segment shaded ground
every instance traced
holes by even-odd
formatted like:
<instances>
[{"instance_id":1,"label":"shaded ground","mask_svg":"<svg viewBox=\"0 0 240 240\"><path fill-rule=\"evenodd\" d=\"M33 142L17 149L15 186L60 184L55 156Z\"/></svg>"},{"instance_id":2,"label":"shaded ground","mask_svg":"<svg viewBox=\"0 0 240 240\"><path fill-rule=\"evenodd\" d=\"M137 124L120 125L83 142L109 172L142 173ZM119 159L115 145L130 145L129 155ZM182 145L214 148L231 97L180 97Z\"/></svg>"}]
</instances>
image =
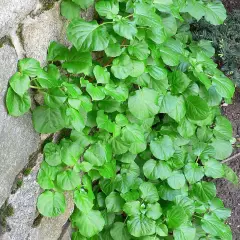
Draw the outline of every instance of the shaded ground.
<instances>
[{"instance_id":1,"label":"shaded ground","mask_svg":"<svg viewBox=\"0 0 240 240\"><path fill-rule=\"evenodd\" d=\"M219 196L224 202L226 207L228 207L232 209L232 214L229 220L228 221L231 227L233 234L233 240L240 240L240 187L235 187L229 182L225 180L221 179L220 178L217 182L218 197ZM223 108L223 112L226 117L232 122L234 133L234 137L238 138L240 140L240 92L239 88L236 92L235 97L232 104L228 106ZM240 177L240 157L235 159L228 163L226 164L230 167L236 172L239 177ZM234 154L240 152L240 148L236 148L234 152Z\"/></svg>"},{"instance_id":2,"label":"shaded ground","mask_svg":"<svg viewBox=\"0 0 240 240\"><path fill-rule=\"evenodd\" d=\"M222 0L223 3L228 11L229 12L230 12L236 9L240 9L240 0Z\"/></svg>"}]
</instances>

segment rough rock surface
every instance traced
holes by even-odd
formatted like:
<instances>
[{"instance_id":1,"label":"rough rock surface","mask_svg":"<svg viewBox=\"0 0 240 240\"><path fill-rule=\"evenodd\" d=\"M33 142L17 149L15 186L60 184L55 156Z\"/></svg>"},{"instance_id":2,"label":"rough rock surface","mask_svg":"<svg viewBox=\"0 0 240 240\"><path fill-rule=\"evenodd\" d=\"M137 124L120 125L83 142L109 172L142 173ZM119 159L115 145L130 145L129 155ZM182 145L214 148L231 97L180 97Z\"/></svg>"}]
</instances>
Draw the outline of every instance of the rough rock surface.
<instances>
[{"instance_id":1,"label":"rough rock surface","mask_svg":"<svg viewBox=\"0 0 240 240\"><path fill-rule=\"evenodd\" d=\"M23 178L23 183L21 188L14 194L10 195L8 202L12 207L14 212L13 216L7 218L7 224L10 231L4 234L2 238L4 240L10 239L12 240L27 239L34 221L35 217L37 198L41 191L39 186L36 181L36 179L40 164L42 161L43 157L40 153L36 162L35 166L31 172L28 176Z\"/></svg>"},{"instance_id":2,"label":"rough rock surface","mask_svg":"<svg viewBox=\"0 0 240 240\"><path fill-rule=\"evenodd\" d=\"M12 29L16 29L18 24L19 23L32 11L36 8L38 1L39 0L1 0L0 3L0 39L4 36L9 34L9 33Z\"/></svg>"},{"instance_id":3,"label":"rough rock surface","mask_svg":"<svg viewBox=\"0 0 240 240\"><path fill-rule=\"evenodd\" d=\"M39 138L38 134L34 131L32 125L31 114L25 114L24 116L16 118L9 116L5 108L5 97L7 89L9 79L13 73L15 73L17 66L17 56L15 50L11 47L5 44L0 50L0 64L1 68L0 73L0 174L0 206L2 205L10 193L11 188L15 178L18 173L22 170L24 166L28 163L29 157L38 148Z\"/></svg>"},{"instance_id":4,"label":"rough rock surface","mask_svg":"<svg viewBox=\"0 0 240 240\"><path fill-rule=\"evenodd\" d=\"M47 50L49 45L51 41L56 41L67 44L65 29L66 30L67 23L60 15L60 5L58 2L52 9L45 12L38 16L33 18L29 17L24 21L21 36L22 34L23 47L25 51L26 56L34 58L40 61L44 65L46 62Z\"/></svg>"}]
</instances>

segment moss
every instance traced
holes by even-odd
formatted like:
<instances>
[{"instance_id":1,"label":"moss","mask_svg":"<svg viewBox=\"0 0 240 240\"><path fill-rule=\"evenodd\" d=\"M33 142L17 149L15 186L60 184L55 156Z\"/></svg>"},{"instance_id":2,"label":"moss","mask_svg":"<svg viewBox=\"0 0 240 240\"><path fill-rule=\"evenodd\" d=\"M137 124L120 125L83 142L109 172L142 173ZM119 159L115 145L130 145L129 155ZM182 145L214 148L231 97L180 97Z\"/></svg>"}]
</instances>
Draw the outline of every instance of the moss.
<instances>
[{"instance_id":1,"label":"moss","mask_svg":"<svg viewBox=\"0 0 240 240\"><path fill-rule=\"evenodd\" d=\"M11 39L8 37L6 36L0 39L0 48L3 47L4 44L7 44L13 47L13 45Z\"/></svg>"},{"instance_id":2,"label":"moss","mask_svg":"<svg viewBox=\"0 0 240 240\"><path fill-rule=\"evenodd\" d=\"M23 180L19 179L21 180L19 180L16 182L17 188L18 190L23 184Z\"/></svg>"},{"instance_id":3,"label":"moss","mask_svg":"<svg viewBox=\"0 0 240 240\"><path fill-rule=\"evenodd\" d=\"M23 175L26 176L27 176L31 173L32 169L33 168L27 168L23 170Z\"/></svg>"},{"instance_id":4,"label":"moss","mask_svg":"<svg viewBox=\"0 0 240 240\"><path fill-rule=\"evenodd\" d=\"M52 7L53 9L54 4L60 0L40 0L40 4L41 3L43 7L42 8L43 11L50 10Z\"/></svg>"},{"instance_id":5,"label":"moss","mask_svg":"<svg viewBox=\"0 0 240 240\"><path fill-rule=\"evenodd\" d=\"M7 217L9 217L13 215L14 214L14 210L12 206L11 205L7 203L7 200L0 209L0 234L4 233L5 231L6 233L7 227Z\"/></svg>"}]
</instances>

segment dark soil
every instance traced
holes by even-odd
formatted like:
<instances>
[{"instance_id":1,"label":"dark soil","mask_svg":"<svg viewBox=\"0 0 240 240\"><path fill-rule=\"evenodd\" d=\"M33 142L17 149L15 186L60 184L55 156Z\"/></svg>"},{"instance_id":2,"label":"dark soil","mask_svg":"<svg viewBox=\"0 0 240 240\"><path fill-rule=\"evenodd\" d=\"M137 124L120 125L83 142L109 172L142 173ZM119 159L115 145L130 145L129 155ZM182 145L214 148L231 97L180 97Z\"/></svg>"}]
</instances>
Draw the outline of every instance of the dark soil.
<instances>
[{"instance_id":1,"label":"dark soil","mask_svg":"<svg viewBox=\"0 0 240 240\"><path fill-rule=\"evenodd\" d=\"M231 227L233 234L233 240L240 240L240 187L236 187L228 181L222 179L216 180L217 184L218 195L224 202L226 207L230 208L232 210L232 214L228 221ZM234 133L234 137L240 140L240 90L238 89L233 100L233 104L226 106L228 107L223 107L223 112L226 117L232 122ZM227 163L227 165L233 169L237 174L240 178L240 157ZM233 155L240 152L240 148L235 148Z\"/></svg>"},{"instance_id":2,"label":"dark soil","mask_svg":"<svg viewBox=\"0 0 240 240\"><path fill-rule=\"evenodd\" d=\"M230 12L237 9L240 9L240 0L222 0L222 1L226 8L228 12Z\"/></svg>"}]
</instances>

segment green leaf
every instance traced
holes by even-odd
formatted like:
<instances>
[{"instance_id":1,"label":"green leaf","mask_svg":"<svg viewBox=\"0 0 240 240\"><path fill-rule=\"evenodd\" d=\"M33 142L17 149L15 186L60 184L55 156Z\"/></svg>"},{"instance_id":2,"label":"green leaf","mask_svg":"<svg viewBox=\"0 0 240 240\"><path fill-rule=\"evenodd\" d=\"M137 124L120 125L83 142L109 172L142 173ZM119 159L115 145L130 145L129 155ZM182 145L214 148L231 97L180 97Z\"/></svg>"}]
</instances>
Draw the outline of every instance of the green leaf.
<instances>
[{"instance_id":1,"label":"green leaf","mask_svg":"<svg viewBox=\"0 0 240 240\"><path fill-rule=\"evenodd\" d=\"M132 64L132 71L131 69L130 76L133 77L137 77L141 76L144 72L145 71L145 67L144 62L136 60L131 60Z\"/></svg>"},{"instance_id":2,"label":"green leaf","mask_svg":"<svg viewBox=\"0 0 240 240\"><path fill-rule=\"evenodd\" d=\"M98 1L95 5L95 8L99 15L108 19L112 19L118 14L119 10L119 3L117 1L113 0L108 1L104 0L100 0L102 1Z\"/></svg>"},{"instance_id":3,"label":"green leaf","mask_svg":"<svg viewBox=\"0 0 240 240\"><path fill-rule=\"evenodd\" d=\"M64 194L59 192L44 191L38 198L37 205L38 210L43 216L50 217L54 217L58 216L64 212L66 208L66 204Z\"/></svg>"},{"instance_id":4,"label":"green leaf","mask_svg":"<svg viewBox=\"0 0 240 240\"><path fill-rule=\"evenodd\" d=\"M51 142L49 143L47 143L44 147L44 160L51 166L56 166L61 164L61 155L60 146Z\"/></svg>"},{"instance_id":5,"label":"green leaf","mask_svg":"<svg viewBox=\"0 0 240 240\"><path fill-rule=\"evenodd\" d=\"M54 41L52 42L51 42L48 48L48 52L47 59L49 61L55 61L66 60L69 53L69 51L67 47L61 44ZM61 4L61 6L62 8L64 4L69 3L71 2L67 1L63 1ZM69 10L68 8L68 12L70 12ZM78 13L79 15L79 12Z\"/></svg>"},{"instance_id":6,"label":"green leaf","mask_svg":"<svg viewBox=\"0 0 240 240\"><path fill-rule=\"evenodd\" d=\"M120 83L119 85L107 84L104 89L105 94L112 97L114 99L118 102L123 102L127 100L128 96L128 91L129 91L128 87L124 84L122 84Z\"/></svg>"},{"instance_id":7,"label":"green leaf","mask_svg":"<svg viewBox=\"0 0 240 240\"><path fill-rule=\"evenodd\" d=\"M173 94L177 94L182 93L186 90L189 85L191 81L186 74L180 71L174 71L170 76L171 91Z\"/></svg>"},{"instance_id":8,"label":"green leaf","mask_svg":"<svg viewBox=\"0 0 240 240\"><path fill-rule=\"evenodd\" d=\"M145 201L150 203L154 203L158 201L159 199L159 197L157 189L154 185L153 183L149 182L144 182L140 185L139 189L141 194L141 198Z\"/></svg>"},{"instance_id":9,"label":"green leaf","mask_svg":"<svg viewBox=\"0 0 240 240\"><path fill-rule=\"evenodd\" d=\"M131 235L129 233L125 224L121 222L115 222L113 225L113 226L110 231L111 236L113 239L114 240L129 240L131 239Z\"/></svg>"},{"instance_id":10,"label":"green leaf","mask_svg":"<svg viewBox=\"0 0 240 240\"><path fill-rule=\"evenodd\" d=\"M151 219L155 220L159 219L162 214L162 209L159 203L156 203L152 204L148 204L146 210L147 210L146 212L146 216Z\"/></svg>"},{"instance_id":11,"label":"green leaf","mask_svg":"<svg viewBox=\"0 0 240 240\"><path fill-rule=\"evenodd\" d=\"M137 125L128 125L122 129L122 139L124 142L124 143L129 145L129 151L134 154L137 154L144 151L146 148L146 143L144 134L141 128Z\"/></svg>"},{"instance_id":12,"label":"green leaf","mask_svg":"<svg viewBox=\"0 0 240 240\"><path fill-rule=\"evenodd\" d=\"M225 98L232 98L235 90L234 85L232 81L226 77L220 77L214 76L212 79L213 86L215 86L217 93L221 96Z\"/></svg>"},{"instance_id":13,"label":"green leaf","mask_svg":"<svg viewBox=\"0 0 240 240\"><path fill-rule=\"evenodd\" d=\"M142 236L146 236L154 234L156 230L155 231L156 224L155 226L155 221L150 219L143 215L138 215L131 218L127 222L127 226L130 234L133 236L138 238Z\"/></svg>"},{"instance_id":14,"label":"green leaf","mask_svg":"<svg viewBox=\"0 0 240 240\"><path fill-rule=\"evenodd\" d=\"M30 97L28 93L26 93L21 97L17 94L15 93L11 87L9 87L7 93L6 99L6 103L8 111L9 114L13 116L20 116L29 111L29 110L31 106L31 101Z\"/></svg>"},{"instance_id":15,"label":"green leaf","mask_svg":"<svg viewBox=\"0 0 240 240\"><path fill-rule=\"evenodd\" d=\"M126 202L123 207L123 211L129 216L131 217L132 216L140 215L141 213L141 209L140 205L141 205L139 201L129 201L131 202Z\"/></svg>"},{"instance_id":16,"label":"green leaf","mask_svg":"<svg viewBox=\"0 0 240 240\"><path fill-rule=\"evenodd\" d=\"M74 19L69 25L67 30L67 34L68 38L79 51L87 52L88 51L101 51L105 49L108 45L109 41L109 36L105 27L106 26L100 26L96 21L88 22L87 22L82 19Z\"/></svg>"},{"instance_id":17,"label":"green leaf","mask_svg":"<svg viewBox=\"0 0 240 240\"><path fill-rule=\"evenodd\" d=\"M149 4L145 3L136 3L135 8L134 15L134 19L136 19L136 23L141 26L154 27L158 27L162 25L162 21L160 16L159 15L155 13L155 9Z\"/></svg>"},{"instance_id":18,"label":"green leaf","mask_svg":"<svg viewBox=\"0 0 240 240\"><path fill-rule=\"evenodd\" d=\"M231 123L227 118L220 116L219 115L216 119L216 123L213 132L216 137L220 139L227 140L231 140L233 135L233 131Z\"/></svg>"},{"instance_id":19,"label":"green leaf","mask_svg":"<svg viewBox=\"0 0 240 240\"><path fill-rule=\"evenodd\" d=\"M197 96L189 96L186 100L186 106L187 112L186 114L189 119L194 120L203 120L207 118L209 116L210 112L209 108L206 101L205 101L201 98Z\"/></svg>"},{"instance_id":20,"label":"green leaf","mask_svg":"<svg viewBox=\"0 0 240 240\"><path fill-rule=\"evenodd\" d=\"M38 173L37 180L38 184L44 189L51 189L55 188L54 180L55 180L57 173L62 169L58 167L53 167L48 165L44 160L41 165L40 169Z\"/></svg>"},{"instance_id":21,"label":"green leaf","mask_svg":"<svg viewBox=\"0 0 240 240\"><path fill-rule=\"evenodd\" d=\"M114 31L119 35L127 39L132 40L133 38L137 33L137 29L134 24L135 23L130 21L130 20L122 18L121 20L114 23L113 26Z\"/></svg>"},{"instance_id":22,"label":"green leaf","mask_svg":"<svg viewBox=\"0 0 240 240\"><path fill-rule=\"evenodd\" d=\"M202 225L201 226L205 232L211 234L212 236L216 236L223 237L225 232L229 230L228 229L226 225L222 222L219 219L216 215L212 214L213 215L207 214L205 214L201 221Z\"/></svg>"},{"instance_id":23,"label":"green leaf","mask_svg":"<svg viewBox=\"0 0 240 240\"><path fill-rule=\"evenodd\" d=\"M167 219L168 227L174 229L178 228L180 226L186 222L188 218L183 208L179 206L174 206L169 210L167 212Z\"/></svg>"},{"instance_id":24,"label":"green leaf","mask_svg":"<svg viewBox=\"0 0 240 240\"><path fill-rule=\"evenodd\" d=\"M208 182L202 181L197 183L193 185L192 186L192 192L195 197L199 200L203 202L208 202L208 201L213 199L216 195L216 188L213 182Z\"/></svg>"},{"instance_id":25,"label":"green leaf","mask_svg":"<svg viewBox=\"0 0 240 240\"><path fill-rule=\"evenodd\" d=\"M91 210L87 213L77 212L77 214L73 215L72 218L73 223L77 226L79 231L81 235L87 238L90 238L102 231L103 228L105 224L105 221L100 211L95 210Z\"/></svg>"},{"instance_id":26,"label":"green leaf","mask_svg":"<svg viewBox=\"0 0 240 240\"><path fill-rule=\"evenodd\" d=\"M185 180L186 182L184 175L181 173L177 172L173 172L172 174L167 180L169 186L174 189L181 189L185 184Z\"/></svg>"},{"instance_id":27,"label":"green leaf","mask_svg":"<svg viewBox=\"0 0 240 240\"><path fill-rule=\"evenodd\" d=\"M168 236L168 229L166 225L164 223L163 225L161 221L157 221L156 226L156 231L157 235L161 236L165 237L163 236Z\"/></svg>"},{"instance_id":28,"label":"green leaf","mask_svg":"<svg viewBox=\"0 0 240 240\"><path fill-rule=\"evenodd\" d=\"M218 160L223 160L227 158L231 155L233 150L232 145L229 141L222 140L218 139L215 139L211 144L215 150L216 154L215 153L215 158Z\"/></svg>"},{"instance_id":29,"label":"green leaf","mask_svg":"<svg viewBox=\"0 0 240 240\"><path fill-rule=\"evenodd\" d=\"M135 42L131 44L128 48L128 50L129 54L133 56L134 57L135 57L140 60L144 60L147 59L150 54L150 50L148 49L148 45L147 43L143 41L144 42Z\"/></svg>"},{"instance_id":30,"label":"green leaf","mask_svg":"<svg viewBox=\"0 0 240 240\"><path fill-rule=\"evenodd\" d=\"M88 148L84 154L84 160L88 161L90 163L94 166L100 166L104 165L105 162L110 162L112 158L112 153L111 148L109 145L105 145L101 143L98 142L98 143L92 145Z\"/></svg>"},{"instance_id":31,"label":"green leaf","mask_svg":"<svg viewBox=\"0 0 240 240\"><path fill-rule=\"evenodd\" d=\"M196 229L192 227L188 226L182 226L178 228L179 229L174 230L173 235L174 235L174 239L179 240L194 240L195 238L196 233Z\"/></svg>"},{"instance_id":32,"label":"green leaf","mask_svg":"<svg viewBox=\"0 0 240 240\"><path fill-rule=\"evenodd\" d=\"M106 198L105 201L108 213L109 212L113 212L117 213L122 211L123 207L123 206L125 202L119 194L115 192L110 193Z\"/></svg>"},{"instance_id":33,"label":"green leaf","mask_svg":"<svg viewBox=\"0 0 240 240\"><path fill-rule=\"evenodd\" d=\"M224 169L222 163L219 162L219 161L212 159L207 161L206 162L204 167L205 171L205 175L208 177L216 178L220 178L224 176Z\"/></svg>"},{"instance_id":34,"label":"green leaf","mask_svg":"<svg viewBox=\"0 0 240 240\"><path fill-rule=\"evenodd\" d=\"M33 114L33 125L35 130L40 133L54 133L60 130L66 126L65 119L65 109L63 108L59 108L53 109L46 106L41 106L34 109Z\"/></svg>"},{"instance_id":35,"label":"green leaf","mask_svg":"<svg viewBox=\"0 0 240 240\"><path fill-rule=\"evenodd\" d=\"M16 93L21 97L23 97L25 93L26 93L30 86L30 77L29 79L28 75L23 74L23 76L21 73L17 72L10 78L9 82L11 87L14 91Z\"/></svg>"},{"instance_id":36,"label":"green leaf","mask_svg":"<svg viewBox=\"0 0 240 240\"><path fill-rule=\"evenodd\" d=\"M72 108L68 108L66 112L66 114L68 117L73 128L79 132L83 132L81 131L83 130L85 126L85 122L84 118L80 112Z\"/></svg>"},{"instance_id":37,"label":"green leaf","mask_svg":"<svg viewBox=\"0 0 240 240\"><path fill-rule=\"evenodd\" d=\"M176 66L178 65L180 60L179 61L179 56L177 55L175 51L168 47L161 47L160 49L161 57L164 63L169 66Z\"/></svg>"},{"instance_id":38,"label":"green leaf","mask_svg":"<svg viewBox=\"0 0 240 240\"><path fill-rule=\"evenodd\" d=\"M190 184L193 184L201 180L204 176L204 171L203 167L197 165L199 164L195 163L189 163L185 166L184 171L184 173L187 180Z\"/></svg>"},{"instance_id":39,"label":"green leaf","mask_svg":"<svg viewBox=\"0 0 240 240\"><path fill-rule=\"evenodd\" d=\"M193 136L196 130L197 126L192 123L185 118L183 118L180 122L178 127L177 128L178 131L181 136L185 138L189 138L189 137Z\"/></svg>"},{"instance_id":40,"label":"green leaf","mask_svg":"<svg viewBox=\"0 0 240 240\"><path fill-rule=\"evenodd\" d=\"M80 174L74 171L69 169L62 172L57 175L57 182L58 186L64 190L73 190L81 184L80 175Z\"/></svg>"},{"instance_id":41,"label":"green leaf","mask_svg":"<svg viewBox=\"0 0 240 240\"><path fill-rule=\"evenodd\" d=\"M94 4L94 0L71 0L74 2L79 5L82 9L85 9L89 7Z\"/></svg>"},{"instance_id":42,"label":"green leaf","mask_svg":"<svg viewBox=\"0 0 240 240\"><path fill-rule=\"evenodd\" d=\"M42 70L40 66L40 64L37 60L30 58L23 58L25 59L21 59L18 64L19 70L23 75L25 74L30 77L36 77Z\"/></svg>"},{"instance_id":43,"label":"green leaf","mask_svg":"<svg viewBox=\"0 0 240 240\"><path fill-rule=\"evenodd\" d=\"M160 178L162 180L164 180L171 176L172 172L172 171L168 164L164 161L156 161L152 159L150 159L144 164L143 169L144 174L148 179L152 180L156 180Z\"/></svg>"},{"instance_id":44,"label":"green leaf","mask_svg":"<svg viewBox=\"0 0 240 240\"><path fill-rule=\"evenodd\" d=\"M109 132L112 133L115 131L115 124L109 120L108 115L105 115L103 110L99 110L101 111L98 111L96 120L98 128L104 129Z\"/></svg>"},{"instance_id":45,"label":"green leaf","mask_svg":"<svg viewBox=\"0 0 240 240\"><path fill-rule=\"evenodd\" d=\"M95 86L91 83L88 83L87 86L86 90L94 101L99 101L105 98L105 94L103 89L104 88L99 86Z\"/></svg>"},{"instance_id":46,"label":"green leaf","mask_svg":"<svg viewBox=\"0 0 240 240\"><path fill-rule=\"evenodd\" d=\"M210 206L210 211L214 213L219 219L221 219L225 220L231 216L231 210L227 208L225 208L223 203L222 200L218 199L219 198L215 198L211 201Z\"/></svg>"},{"instance_id":47,"label":"green leaf","mask_svg":"<svg viewBox=\"0 0 240 240\"><path fill-rule=\"evenodd\" d=\"M70 73L77 74L81 73L88 74L89 71L92 65L92 58L90 52L82 52L78 51L74 48L71 48L69 53L67 56L66 60L62 65L62 67L68 71Z\"/></svg>"},{"instance_id":48,"label":"green leaf","mask_svg":"<svg viewBox=\"0 0 240 240\"><path fill-rule=\"evenodd\" d=\"M111 70L114 76L119 79L123 79L127 78L130 74L132 69L132 62L129 56L124 54L119 57L114 59L112 65Z\"/></svg>"},{"instance_id":49,"label":"green leaf","mask_svg":"<svg viewBox=\"0 0 240 240\"><path fill-rule=\"evenodd\" d=\"M153 116L157 114L159 110L159 106L157 105L158 97L158 93L154 90L146 88L143 88L143 89L135 91L135 95L129 97L128 104L129 109L132 114L137 118L141 120L142 120L153 117Z\"/></svg>"},{"instance_id":50,"label":"green leaf","mask_svg":"<svg viewBox=\"0 0 240 240\"><path fill-rule=\"evenodd\" d=\"M157 80L165 80L163 79L167 78L167 70L161 67L153 65L151 65L147 67L148 73L149 71L150 76Z\"/></svg>"},{"instance_id":51,"label":"green leaf","mask_svg":"<svg viewBox=\"0 0 240 240\"><path fill-rule=\"evenodd\" d=\"M116 163L113 159L112 161L104 164L105 165L99 168L98 169L99 172L101 176L103 176L105 178L111 178L115 177L116 173Z\"/></svg>"},{"instance_id":52,"label":"green leaf","mask_svg":"<svg viewBox=\"0 0 240 240\"><path fill-rule=\"evenodd\" d=\"M74 202L77 207L80 211L84 213L88 213L92 208L93 206L93 202L91 198L85 191L81 190L75 190L74 193Z\"/></svg>"},{"instance_id":53,"label":"green leaf","mask_svg":"<svg viewBox=\"0 0 240 240\"><path fill-rule=\"evenodd\" d=\"M94 68L93 72L95 77L97 81L97 83L105 84L109 83L110 79L110 74L107 70L107 69L102 67L98 65L97 64Z\"/></svg>"},{"instance_id":54,"label":"green leaf","mask_svg":"<svg viewBox=\"0 0 240 240\"><path fill-rule=\"evenodd\" d=\"M239 181L238 177L234 171L229 167L227 165L223 165L224 171L225 172L224 176L227 180L231 182L235 185L237 185Z\"/></svg>"},{"instance_id":55,"label":"green leaf","mask_svg":"<svg viewBox=\"0 0 240 240\"><path fill-rule=\"evenodd\" d=\"M67 97L63 91L61 89L57 88L51 88L45 93L44 98L44 100L45 104L49 106L51 108L58 108L62 106L67 99Z\"/></svg>"},{"instance_id":56,"label":"green leaf","mask_svg":"<svg viewBox=\"0 0 240 240\"><path fill-rule=\"evenodd\" d=\"M150 148L153 155L158 159L163 160L167 160L172 157L175 151L174 149L174 145L172 139L168 136L164 136L154 140L152 140L150 144Z\"/></svg>"},{"instance_id":57,"label":"green leaf","mask_svg":"<svg viewBox=\"0 0 240 240\"><path fill-rule=\"evenodd\" d=\"M61 3L61 15L68 19L69 20L71 20L75 18L79 18L80 16L80 6L71 1L67 0L63 0Z\"/></svg>"},{"instance_id":58,"label":"green leaf","mask_svg":"<svg viewBox=\"0 0 240 240\"><path fill-rule=\"evenodd\" d=\"M187 12L198 21L205 15L205 12L206 8L203 2L202 1L188 0L187 5L182 11L185 12Z\"/></svg>"},{"instance_id":59,"label":"green leaf","mask_svg":"<svg viewBox=\"0 0 240 240\"><path fill-rule=\"evenodd\" d=\"M211 23L211 24L215 25L219 25L223 23L227 16L226 14L226 10L224 6L221 2L211 2L207 4L205 10L205 19Z\"/></svg>"}]
</instances>

